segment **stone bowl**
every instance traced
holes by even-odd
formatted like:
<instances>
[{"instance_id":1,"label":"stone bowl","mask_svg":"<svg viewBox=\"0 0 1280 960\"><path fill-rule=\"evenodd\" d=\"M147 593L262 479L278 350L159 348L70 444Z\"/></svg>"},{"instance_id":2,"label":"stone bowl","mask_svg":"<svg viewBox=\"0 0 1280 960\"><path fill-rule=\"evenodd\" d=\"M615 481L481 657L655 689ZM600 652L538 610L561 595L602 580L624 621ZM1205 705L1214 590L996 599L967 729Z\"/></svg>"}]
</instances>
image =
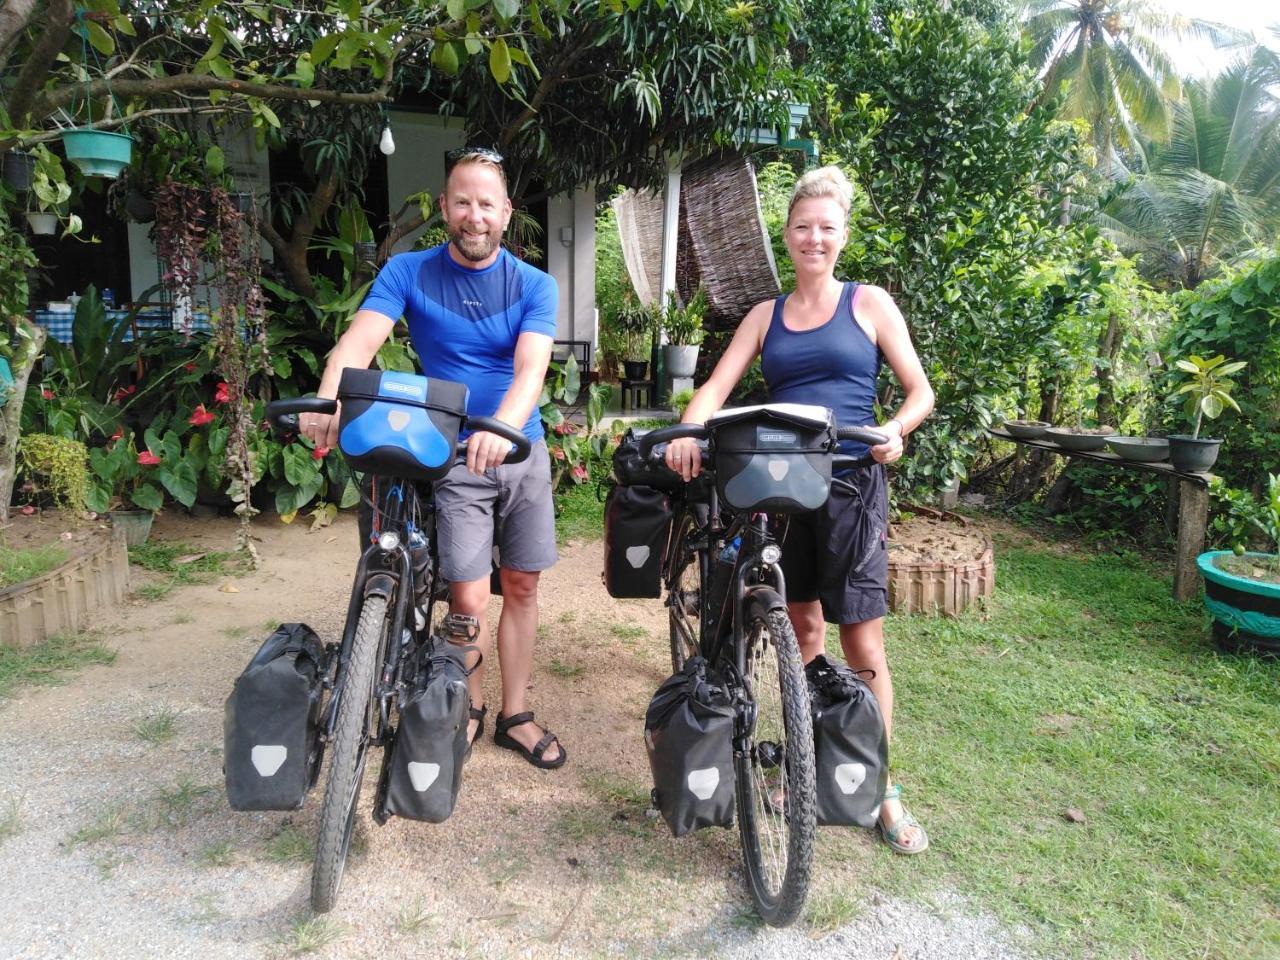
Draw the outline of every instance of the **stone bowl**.
<instances>
[{"instance_id":1,"label":"stone bowl","mask_svg":"<svg viewBox=\"0 0 1280 960\"><path fill-rule=\"evenodd\" d=\"M1050 424L1036 420L1008 420L1003 423L1004 430L1012 436L1019 439L1035 439L1041 437Z\"/></svg>"},{"instance_id":2,"label":"stone bowl","mask_svg":"<svg viewBox=\"0 0 1280 960\"><path fill-rule=\"evenodd\" d=\"M1142 462L1157 462L1167 459L1169 451L1168 439L1160 438L1117 436L1107 436L1106 441L1107 446L1120 457L1128 460Z\"/></svg>"},{"instance_id":3,"label":"stone bowl","mask_svg":"<svg viewBox=\"0 0 1280 960\"><path fill-rule=\"evenodd\" d=\"M1070 428L1060 427L1051 427L1046 429L1041 439L1051 441L1064 449L1082 452L1095 452L1105 449L1107 437L1112 435L1111 428L1093 430L1081 433L1073 432Z\"/></svg>"}]
</instances>

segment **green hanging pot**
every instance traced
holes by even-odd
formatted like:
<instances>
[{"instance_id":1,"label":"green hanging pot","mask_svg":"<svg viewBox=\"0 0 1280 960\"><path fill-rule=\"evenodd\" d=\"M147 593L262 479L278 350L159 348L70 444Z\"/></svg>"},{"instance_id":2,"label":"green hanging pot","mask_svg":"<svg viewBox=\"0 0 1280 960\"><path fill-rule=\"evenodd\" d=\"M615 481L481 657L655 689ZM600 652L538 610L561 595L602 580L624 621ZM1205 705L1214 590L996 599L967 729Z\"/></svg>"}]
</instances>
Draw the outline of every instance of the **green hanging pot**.
<instances>
[{"instance_id":1,"label":"green hanging pot","mask_svg":"<svg viewBox=\"0 0 1280 960\"><path fill-rule=\"evenodd\" d=\"M131 161L133 140L132 135L91 129L75 129L64 132L62 139L68 159L78 165L86 176L99 176L114 180Z\"/></svg>"}]
</instances>

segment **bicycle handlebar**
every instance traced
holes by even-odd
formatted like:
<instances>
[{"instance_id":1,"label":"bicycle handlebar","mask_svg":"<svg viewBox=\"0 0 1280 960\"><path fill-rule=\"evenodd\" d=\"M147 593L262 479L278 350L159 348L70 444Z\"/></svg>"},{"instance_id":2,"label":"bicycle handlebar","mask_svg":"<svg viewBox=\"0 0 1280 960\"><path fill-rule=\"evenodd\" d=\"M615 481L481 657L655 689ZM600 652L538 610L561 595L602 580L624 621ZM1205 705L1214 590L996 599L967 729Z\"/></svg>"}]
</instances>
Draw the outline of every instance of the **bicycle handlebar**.
<instances>
[{"instance_id":1,"label":"bicycle handlebar","mask_svg":"<svg viewBox=\"0 0 1280 960\"><path fill-rule=\"evenodd\" d=\"M652 430L639 439L639 451L642 458L648 459L654 447L677 439L690 437L698 439L706 439L708 430L704 424L679 424ZM846 426L835 429L835 437L840 440L852 440L872 446L883 444L889 441L888 435L878 430L860 426Z\"/></svg>"},{"instance_id":2,"label":"bicycle handlebar","mask_svg":"<svg viewBox=\"0 0 1280 960\"><path fill-rule=\"evenodd\" d=\"M888 442L889 438L887 434L875 429L858 426L837 427L835 432L836 438L840 440L852 440L872 446L880 445Z\"/></svg>"},{"instance_id":3,"label":"bicycle handlebar","mask_svg":"<svg viewBox=\"0 0 1280 960\"><path fill-rule=\"evenodd\" d=\"M337 400L314 397L302 397L271 401L266 406L266 416L273 430L276 434L298 432L298 415L308 413L334 415L337 411ZM518 463L527 459L531 451L531 444L522 431L492 417L472 416L464 419L464 426L474 432L490 432L511 442L514 448L504 462L510 464ZM467 442L460 442L457 446L457 453L465 454Z\"/></svg>"}]
</instances>

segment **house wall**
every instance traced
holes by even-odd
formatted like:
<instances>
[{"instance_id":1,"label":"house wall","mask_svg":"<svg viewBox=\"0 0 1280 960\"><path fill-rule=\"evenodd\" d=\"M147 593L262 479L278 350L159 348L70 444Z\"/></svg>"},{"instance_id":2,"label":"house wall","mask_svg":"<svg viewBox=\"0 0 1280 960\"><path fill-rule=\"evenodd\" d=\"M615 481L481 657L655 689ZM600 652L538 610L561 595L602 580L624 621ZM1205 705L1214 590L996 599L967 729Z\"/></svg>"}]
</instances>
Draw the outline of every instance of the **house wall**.
<instances>
[{"instance_id":1,"label":"house wall","mask_svg":"<svg viewBox=\"0 0 1280 960\"><path fill-rule=\"evenodd\" d=\"M594 188L586 187L548 199L547 230L545 238L548 271L556 280L559 291L558 324L557 339L590 341L593 359L597 342L595 295L595 229Z\"/></svg>"}]
</instances>

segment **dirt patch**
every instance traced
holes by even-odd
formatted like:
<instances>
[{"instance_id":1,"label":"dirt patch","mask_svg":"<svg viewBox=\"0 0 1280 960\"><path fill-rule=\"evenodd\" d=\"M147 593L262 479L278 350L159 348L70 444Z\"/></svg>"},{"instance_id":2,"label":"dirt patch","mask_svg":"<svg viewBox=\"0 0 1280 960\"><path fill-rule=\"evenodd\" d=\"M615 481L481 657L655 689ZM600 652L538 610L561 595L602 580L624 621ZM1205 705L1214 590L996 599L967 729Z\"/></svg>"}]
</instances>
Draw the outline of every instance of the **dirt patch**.
<instances>
[{"instance_id":1,"label":"dirt patch","mask_svg":"<svg viewBox=\"0 0 1280 960\"><path fill-rule=\"evenodd\" d=\"M56 544L66 551L68 559L78 555L99 542L101 537L110 533L110 523L104 520L81 520L66 516L58 511L41 511L28 515L15 510L10 513L9 523L0 528L0 545L17 550L25 550Z\"/></svg>"},{"instance_id":2,"label":"dirt patch","mask_svg":"<svg viewBox=\"0 0 1280 960\"><path fill-rule=\"evenodd\" d=\"M939 518L921 514L910 514L904 521L890 524L889 539L890 561L900 563L966 563L979 560L989 545L989 541L980 530L960 519Z\"/></svg>"},{"instance_id":3,"label":"dirt patch","mask_svg":"<svg viewBox=\"0 0 1280 960\"><path fill-rule=\"evenodd\" d=\"M1219 569L1234 576L1269 584L1280 584L1280 556L1259 554L1246 554L1239 556L1230 555L1215 558L1213 562Z\"/></svg>"}]
</instances>

